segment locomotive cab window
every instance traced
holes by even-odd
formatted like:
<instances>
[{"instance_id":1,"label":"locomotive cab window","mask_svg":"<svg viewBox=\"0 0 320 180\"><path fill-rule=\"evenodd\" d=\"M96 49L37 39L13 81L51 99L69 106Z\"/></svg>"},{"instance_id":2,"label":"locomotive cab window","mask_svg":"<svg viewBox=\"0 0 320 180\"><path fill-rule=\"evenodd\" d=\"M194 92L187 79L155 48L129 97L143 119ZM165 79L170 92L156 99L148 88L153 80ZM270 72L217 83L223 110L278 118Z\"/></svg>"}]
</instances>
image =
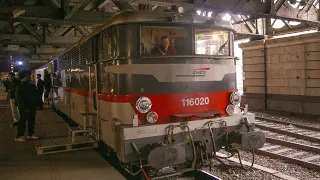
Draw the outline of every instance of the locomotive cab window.
<instances>
[{"instance_id":1,"label":"locomotive cab window","mask_svg":"<svg viewBox=\"0 0 320 180\"><path fill-rule=\"evenodd\" d=\"M141 54L148 55L186 55L191 53L191 28L182 27L178 27L152 26L142 26L141 29L141 35L140 40L141 44Z\"/></svg>"},{"instance_id":2,"label":"locomotive cab window","mask_svg":"<svg viewBox=\"0 0 320 180\"><path fill-rule=\"evenodd\" d=\"M202 29L195 29L195 54L204 55L230 55L229 48L229 32L227 31L210 30Z\"/></svg>"}]
</instances>

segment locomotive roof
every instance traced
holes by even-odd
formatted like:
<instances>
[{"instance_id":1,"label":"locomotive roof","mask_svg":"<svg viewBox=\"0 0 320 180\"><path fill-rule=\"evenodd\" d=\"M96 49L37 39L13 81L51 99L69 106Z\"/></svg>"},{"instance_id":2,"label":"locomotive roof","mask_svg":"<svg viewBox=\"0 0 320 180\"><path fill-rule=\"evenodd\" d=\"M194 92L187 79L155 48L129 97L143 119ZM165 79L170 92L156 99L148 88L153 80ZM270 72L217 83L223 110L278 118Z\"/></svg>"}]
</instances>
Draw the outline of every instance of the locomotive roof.
<instances>
[{"instance_id":1,"label":"locomotive roof","mask_svg":"<svg viewBox=\"0 0 320 180\"><path fill-rule=\"evenodd\" d=\"M89 38L97 34L111 26L119 24L134 23L166 23L185 24L204 25L213 27L220 28L228 29L234 31L233 27L229 22L216 18L207 17L196 14L189 13L167 12L158 12L138 11L125 11L118 13L113 16L103 25L98 28L92 33L88 35ZM83 40L87 41L87 38L83 38Z\"/></svg>"},{"instance_id":2,"label":"locomotive roof","mask_svg":"<svg viewBox=\"0 0 320 180\"><path fill-rule=\"evenodd\" d=\"M212 20L210 25L212 25L216 27L220 27L227 28L231 30L233 30L233 29L230 23L226 21L224 21L220 19L203 16L201 16L197 14L188 13L168 12L159 12L139 11L123 11L112 16L106 24L101 27L104 28L117 24L128 23L148 23L146 22L155 23L175 23L196 24L201 24L206 23L209 21L207 20ZM174 17L178 17L175 20Z\"/></svg>"},{"instance_id":3,"label":"locomotive roof","mask_svg":"<svg viewBox=\"0 0 320 180\"><path fill-rule=\"evenodd\" d=\"M176 24L187 24L202 25L207 27L216 28L220 28L229 30L234 31L233 27L230 22L226 21L216 18L201 16L197 14L189 13L167 12L159 12L137 11L122 11L124 12L117 13L110 18L105 24L99 27L93 32L81 38L81 40L68 47L66 50L59 54L60 55L64 54L78 45L84 43L91 38L100 33L109 27L120 24L139 23L157 23L162 24L160 23L171 24L169 23Z\"/></svg>"}]
</instances>

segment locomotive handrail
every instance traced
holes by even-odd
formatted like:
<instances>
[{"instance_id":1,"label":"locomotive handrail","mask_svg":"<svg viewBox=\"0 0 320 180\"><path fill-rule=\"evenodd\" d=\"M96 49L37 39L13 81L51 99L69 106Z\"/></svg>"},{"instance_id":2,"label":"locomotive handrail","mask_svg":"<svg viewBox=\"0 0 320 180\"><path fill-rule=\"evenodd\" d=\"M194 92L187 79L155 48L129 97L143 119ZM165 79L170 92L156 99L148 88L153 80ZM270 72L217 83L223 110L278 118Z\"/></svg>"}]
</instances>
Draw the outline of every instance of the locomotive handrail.
<instances>
[{"instance_id":1,"label":"locomotive handrail","mask_svg":"<svg viewBox=\"0 0 320 180\"><path fill-rule=\"evenodd\" d=\"M141 59L145 59L152 58L150 59L161 58L189 58L187 57L192 58L201 58L218 59L225 58L230 59L234 59L237 57L231 56L217 55L211 56L213 55L169 55L163 56L155 55L157 56L152 55L148 56L150 55L144 55L140 56Z\"/></svg>"},{"instance_id":2,"label":"locomotive handrail","mask_svg":"<svg viewBox=\"0 0 320 180\"><path fill-rule=\"evenodd\" d=\"M111 57L108 59L100 59L100 62L104 62L118 60L126 60L133 57L139 57L137 56L132 56L130 57Z\"/></svg>"},{"instance_id":3,"label":"locomotive handrail","mask_svg":"<svg viewBox=\"0 0 320 180\"><path fill-rule=\"evenodd\" d=\"M100 62L112 61L117 60L124 60L132 58L139 58L144 59L153 58L151 59L160 58L204 58L217 59L226 58L230 59L234 59L238 58L234 56L218 55L164 55L166 56L158 55L142 55L138 56L122 57L111 57L108 59L100 59Z\"/></svg>"}]
</instances>

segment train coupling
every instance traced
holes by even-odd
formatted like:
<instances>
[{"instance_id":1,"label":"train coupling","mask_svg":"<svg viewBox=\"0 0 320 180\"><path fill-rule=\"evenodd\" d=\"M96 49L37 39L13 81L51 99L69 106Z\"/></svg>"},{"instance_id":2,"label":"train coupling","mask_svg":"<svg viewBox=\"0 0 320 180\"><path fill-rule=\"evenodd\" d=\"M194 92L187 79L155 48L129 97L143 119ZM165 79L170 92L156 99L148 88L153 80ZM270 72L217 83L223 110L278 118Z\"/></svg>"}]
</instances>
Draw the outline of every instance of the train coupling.
<instances>
[{"instance_id":1,"label":"train coupling","mask_svg":"<svg viewBox=\"0 0 320 180\"><path fill-rule=\"evenodd\" d=\"M263 147L266 141L266 138L264 133L259 131L255 132L232 132L228 135L228 139L230 146L231 144L231 149L235 149L233 148L240 149L246 151L248 151L258 149Z\"/></svg>"}]
</instances>

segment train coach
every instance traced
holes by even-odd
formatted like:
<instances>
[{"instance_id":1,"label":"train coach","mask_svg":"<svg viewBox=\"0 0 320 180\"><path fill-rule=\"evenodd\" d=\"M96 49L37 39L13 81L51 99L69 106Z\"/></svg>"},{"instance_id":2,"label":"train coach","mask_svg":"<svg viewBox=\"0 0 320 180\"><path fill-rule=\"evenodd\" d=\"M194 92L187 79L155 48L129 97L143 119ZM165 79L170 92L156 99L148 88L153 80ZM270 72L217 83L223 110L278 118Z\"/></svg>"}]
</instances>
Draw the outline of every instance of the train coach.
<instances>
[{"instance_id":1,"label":"train coach","mask_svg":"<svg viewBox=\"0 0 320 180\"><path fill-rule=\"evenodd\" d=\"M170 166L183 171L192 170L216 157L216 152L222 149L232 152L242 149L252 151L263 146L265 138L263 133L254 131L255 115L247 112L247 108L240 108L241 97L236 88L236 69L233 49L234 37L234 29L230 23L219 19L201 16L194 14L170 12L146 12L126 11L115 15L104 25L64 51L44 66L36 70L36 74L47 70L52 76L53 87L51 92L54 107L56 108L82 127L95 129L97 133L93 135L96 140L102 142L115 152L124 168L133 175L144 169L134 170L133 166L149 169L159 169Z\"/></svg>"}]
</instances>

